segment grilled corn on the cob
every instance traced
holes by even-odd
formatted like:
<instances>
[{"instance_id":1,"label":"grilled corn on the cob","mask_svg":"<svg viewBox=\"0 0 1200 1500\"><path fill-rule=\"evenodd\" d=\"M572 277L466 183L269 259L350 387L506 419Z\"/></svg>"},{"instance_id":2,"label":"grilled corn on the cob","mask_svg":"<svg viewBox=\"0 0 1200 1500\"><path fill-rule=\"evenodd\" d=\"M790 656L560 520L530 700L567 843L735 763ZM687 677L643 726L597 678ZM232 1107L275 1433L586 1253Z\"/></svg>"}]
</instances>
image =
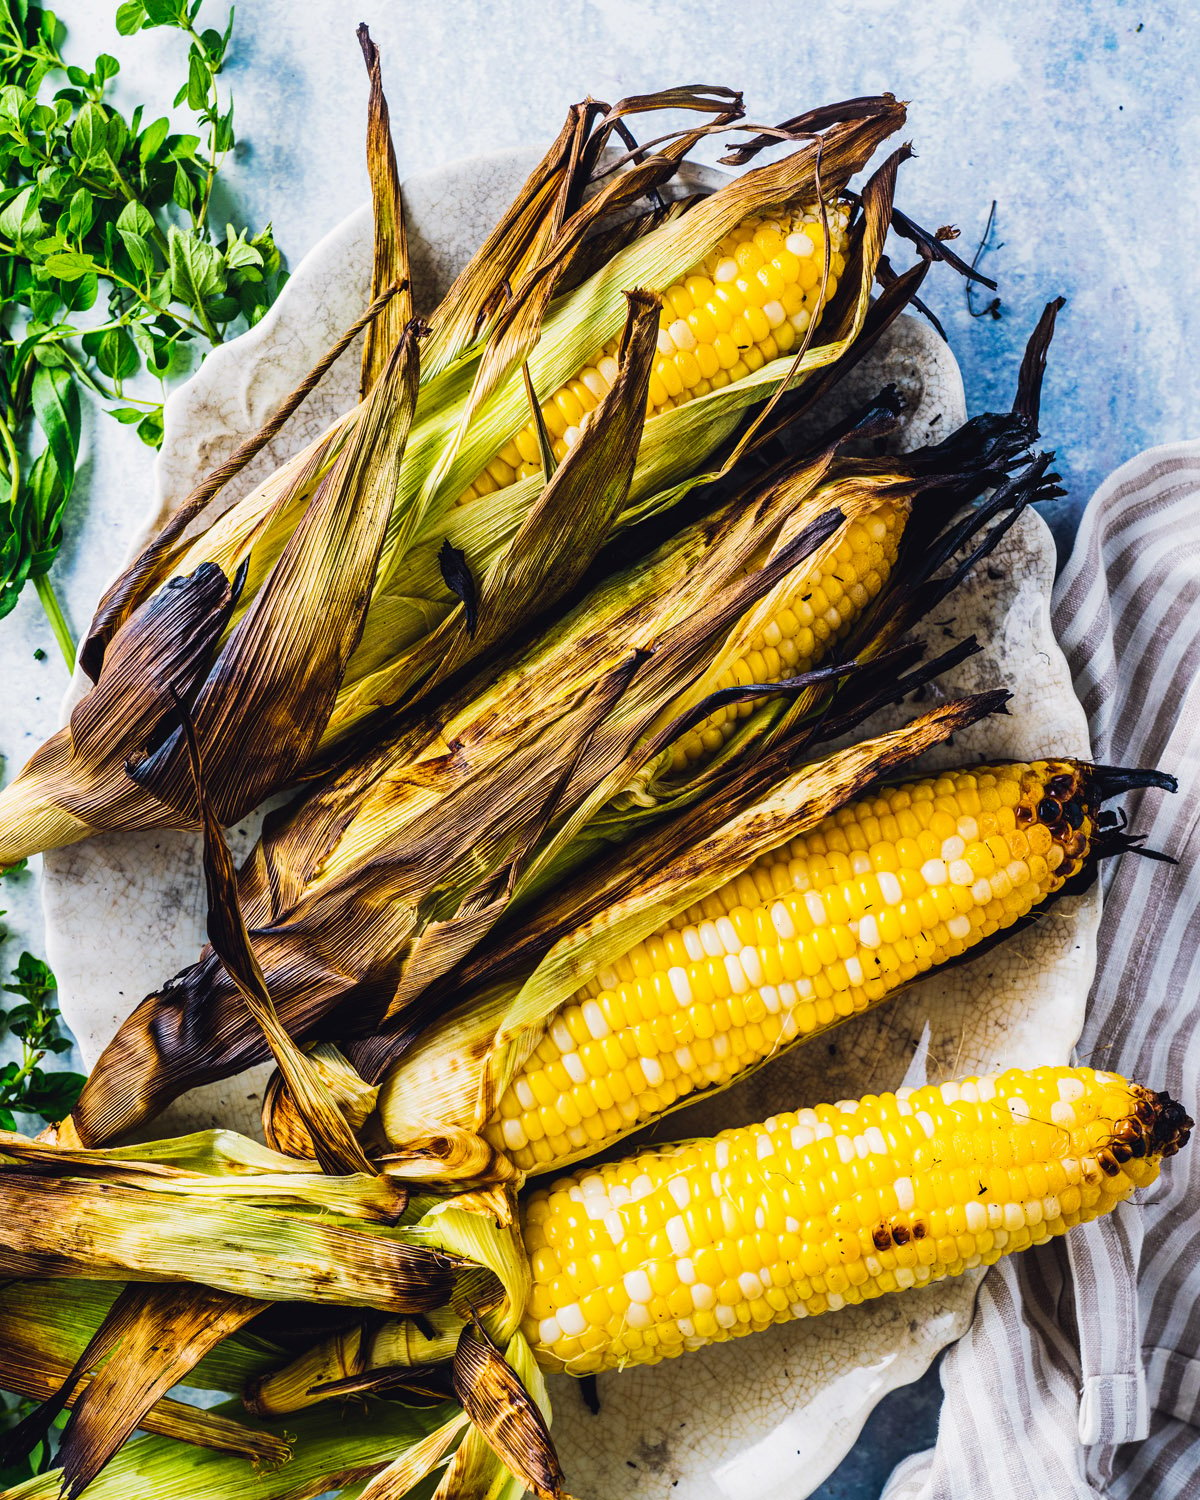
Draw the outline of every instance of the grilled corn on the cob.
<instances>
[{"instance_id":1,"label":"grilled corn on the cob","mask_svg":"<svg viewBox=\"0 0 1200 1500\"><path fill-rule=\"evenodd\" d=\"M523 1328L541 1365L579 1375L636 1363L653 1363L690 1349L964 1272L1093 1220L1157 1177L1160 1161L1185 1145L1192 1122L1177 1103L1112 1074L1084 1068L1047 1067L906 1090L774 1117L765 1123L583 1169L530 1195L522 1219L534 1279Z\"/></svg>"},{"instance_id":2,"label":"grilled corn on the cob","mask_svg":"<svg viewBox=\"0 0 1200 1500\"><path fill-rule=\"evenodd\" d=\"M699 266L665 291L660 319L659 350L650 381L646 410L651 417L744 377L770 360L792 351L834 295L845 266L850 208L837 201L826 208L830 253L828 277L824 276L826 232L819 209L801 209L771 217L751 215L726 236ZM585 419L607 395L617 375L617 340L604 345L591 363L539 405L555 457L561 460L578 440ZM506 486L540 471L538 434L532 419L497 455L460 497L460 503Z\"/></svg>"},{"instance_id":3,"label":"grilled corn on the cob","mask_svg":"<svg viewBox=\"0 0 1200 1500\"><path fill-rule=\"evenodd\" d=\"M882 500L872 512L848 524L831 555L810 572L800 574L771 619L760 625L736 658L702 680L695 692L695 697L753 684L776 683L818 667L885 586L894 567L912 506L910 497ZM749 700L719 708L671 746L670 770L681 774L719 752L742 720L752 714L756 703Z\"/></svg>"},{"instance_id":4,"label":"grilled corn on the cob","mask_svg":"<svg viewBox=\"0 0 1200 1500\"><path fill-rule=\"evenodd\" d=\"M540 1042L503 1094L485 1134L526 1172L543 1172L597 1151L705 1088L723 1086L787 1047L879 1002L924 972L957 957L1022 918L1081 870L1092 844L1095 810L1091 768L1070 761L1050 760L951 772L856 799L804 835L774 851L603 970L551 1016Z\"/></svg>"}]
</instances>

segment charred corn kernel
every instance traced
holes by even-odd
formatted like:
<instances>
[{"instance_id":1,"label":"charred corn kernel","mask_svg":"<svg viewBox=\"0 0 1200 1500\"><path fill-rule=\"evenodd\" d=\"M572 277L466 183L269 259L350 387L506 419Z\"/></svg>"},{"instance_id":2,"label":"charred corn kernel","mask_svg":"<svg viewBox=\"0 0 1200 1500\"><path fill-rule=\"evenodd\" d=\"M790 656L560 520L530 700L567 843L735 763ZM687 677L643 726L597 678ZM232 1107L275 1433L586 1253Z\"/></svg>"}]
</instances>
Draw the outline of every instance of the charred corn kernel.
<instances>
[{"instance_id":1,"label":"charred corn kernel","mask_svg":"<svg viewBox=\"0 0 1200 1500\"><path fill-rule=\"evenodd\" d=\"M825 240L819 214L799 209L778 223L753 215L731 232L697 269L663 291L658 361L651 381L647 417L652 417L673 405L706 393L719 369L737 379L793 347L798 317L806 327L833 295L847 240L849 209L836 203L829 206L828 217L835 255L822 303L820 292ZM618 340L613 340L572 380L539 404L551 437L561 441L607 393L616 377ZM536 473L539 465L535 426L531 421L513 440L524 463L507 462L518 478L524 467ZM460 503L497 488L484 477L493 472L491 464L460 496ZM794 337L780 341L777 335L786 326Z\"/></svg>"},{"instance_id":2,"label":"charred corn kernel","mask_svg":"<svg viewBox=\"0 0 1200 1500\"><path fill-rule=\"evenodd\" d=\"M893 1291L953 1276L1096 1218L1157 1177L1161 1161L1185 1145L1192 1122L1168 1096L1087 1068L1050 1067L934 1085L776 1116L764 1123L590 1167L532 1193L522 1206L524 1234L558 1248L535 1252L523 1330L543 1368L579 1375L648 1362ZM1029 1160L1018 1197L1014 1173L994 1165L998 1142ZM833 1228L849 1209L858 1228ZM618 1236L623 1257L611 1254Z\"/></svg>"},{"instance_id":3,"label":"charred corn kernel","mask_svg":"<svg viewBox=\"0 0 1200 1500\"><path fill-rule=\"evenodd\" d=\"M922 973L957 956L1019 920L1080 870L1092 844L1094 813L1089 768L1069 761L1040 761L958 771L855 799L800 837L760 858L752 867L622 956L553 1012L537 1050L513 1080L484 1133L526 1173L563 1165L612 1142L596 1128L583 1146L564 1129L556 1136L549 1127L557 1100L548 1096L546 1067L561 1053L575 1102L609 1072L596 1073L579 1044L592 1034L587 1021L602 1013L606 1041L626 1071L630 1095L621 1136L704 1089L723 1087L779 1051L885 999ZM953 885L950 868L982 847L976 815L962 810L992 793L1011 811L1011 829L992 838L997 874ZM1055 870L1045 861L1039 879L1010 849L1042 826L1062 857ZM915 869L901 867L904 838L893 845L881 836L885 821L902 814L915 833L909 841L933 852ZM540 1139L528 1116L536 1116L554 1156L539 1156L514 1141ZM687 1044L702 1036L714 1043L702 1053ZM508 1094L532 1103L512 1114Z\"/></svg>"}]
</instances>

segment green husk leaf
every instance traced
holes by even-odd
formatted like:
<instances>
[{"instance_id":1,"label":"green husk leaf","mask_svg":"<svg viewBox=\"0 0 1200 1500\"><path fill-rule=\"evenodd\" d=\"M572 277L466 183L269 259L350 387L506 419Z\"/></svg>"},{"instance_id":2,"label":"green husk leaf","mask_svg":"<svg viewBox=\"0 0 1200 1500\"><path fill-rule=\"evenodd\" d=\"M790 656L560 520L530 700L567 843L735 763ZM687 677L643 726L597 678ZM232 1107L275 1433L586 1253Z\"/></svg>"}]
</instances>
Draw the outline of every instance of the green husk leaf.
<instances>
[{"instance_id":1,"label":"green husk leaf","mask_svg":"<svg viewBox=\"0 0 1200 1500\"><path fill-rule=\"evenodd\" d=\"M181 1495L203 1496L205 1500L301 1500L368 1480L460 1414L454 1402L427 1408L402 1408L393 1403L368 1399L357 1406L328 1405L286 1422L286 1429L296 1435L290 1463L270 1472L252 1470L242 1458L187 1446L156 1436L129 1442L89 1488L89 1500L178 1500ZM62 1473L53 1469L7 1491L5 1500L58 1500Z\"/></svg>"},{"instance_id":2,"label":"green husk leaf","mask_svg":"<svg viewBox=\"0 0 1200 1500\"><path fill-rule=\"evenodd\" d=\"M269 1301L298 1299L417 1312L443 1303L452 1288L448 1260L406 1240L402 1232L326 1215L266 1210L235 1201L198 1199L108 1183L24 1176L10 1171L0 1174L0 1209L10 1223L3 1260L19 1267L16 1274L49 1279L69 1275L109 1281L198 1282L232 1294Z\"/></svg>"},{"instance_id":3,"label":"green husk leaf","mask_svg":"<svg viewBox=\"0 0 1200 1500\"><path fill-rule=\"evenodd\" d=\"M433 1472L455 1441L467 1428L469 1419L462 1412L449 1420L371 1480L358 1496L356 1500L406 1500L415 1485Z\"/></svg>"},{"instance_id":4,"label":"green husk leaf","mask_svg":"<svg viewBox=\"0 0 1200 1500\"><path fill-rule=\"evenodd\" d=\"M589 420L578 443L556 469L546 468L551 477L512 541L482 576L474 630L455 612L430 636L408 666L430 691L570 593L588 570L625 502L641 438L647 386L656 352L659 299L632 291L619 356L619 373L612 389ZM377 698L390 696L391 688L376 675L361 686Z\"/></svg>"},{"instance_id":5,"label":"green husk leaf","mask_svg":"<svg viewBox=\"0 0 1200 1500\"><path fill-rule=\"evenodd\" d=\"M0 1131L0 1163L25 1164L46 1175L66 1176L128 1186L193 1200L216 1199L266 1208L326 1210L343 1218L392 1223L407 1203L407 1187L397 1178L371 1172L340 1176L323 1175L311 1151L311 1137L304 1136L309 1151L300 1159L270 1151L230 1132L211 1132L133 1147L90 1150L57 1146ZM212 1149L210 1138L219 1135L234 1148L228 1157Z\"/></svg>"}]
</instances>

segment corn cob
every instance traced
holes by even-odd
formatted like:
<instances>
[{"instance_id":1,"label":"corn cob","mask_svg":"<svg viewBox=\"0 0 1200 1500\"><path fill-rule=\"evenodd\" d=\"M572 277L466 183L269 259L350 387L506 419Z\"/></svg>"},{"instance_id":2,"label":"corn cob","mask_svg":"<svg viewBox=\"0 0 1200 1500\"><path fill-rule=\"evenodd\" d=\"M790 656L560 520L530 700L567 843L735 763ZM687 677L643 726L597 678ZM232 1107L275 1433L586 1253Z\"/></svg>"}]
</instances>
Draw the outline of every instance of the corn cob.
<instances>
[{"instance_id":1,"label":"corn cob","mask_svg":"<svg viewBox=\"0 0 1200 1500\"><path fill-rule=\"evenodd\" d=\"M968 1271L1098 1217L1158 1175L1160 1161L1185 1145L1192 1122L1177 1103L1109 1073L1083 1068L1047 1067L918 1088L781 1115L755 1125L579 1171L531 1194L524 1207L523 1228L534 1280L522 1328L543 1367L581 1375L630 1364L650 1364L690 1349Z\"/></svg>"},{"instance_id":2,"label":"corn cob","mask_svg":"<svg viewBox=\"0 0 1200 1500\"><path fill-rule=\"evenodd\" d=\"M893 569L911 509L911 499L883 500L872 513L849 523L831 555L814 570L798 577L772 619L758 629L737 658L702 683L696 692L706 694L751 684L773 683L808 672L821 663L887 583ZM719 752L742 720L754 712L755 702L747 701L718 708L700 724L680 737L670 751L670 771L681 774Z\"/></svg>"},{"instance_id":3,"label":"corn cob","mask_svg":"<svg viewBox=\"0 0 1200 1500\"><path fill-rule=\"evenodd\" d=\"M833 297L846 265L849 206L836 201L826 207L830 247L829 271L822 298L826 232L818 209L802 210L772 218L750 215L719 243L703 262L664 292L657 355L649 385L647 412L650 417L745 377L770 360L791 352ZM613 339L574 377L539 405L555 457L561 460L578 440L586 417L606 397L617 375L618 340ZM541 471L538 435L532 419L496 456L458 498L460 503L501 488Z\"/></svg>"},{"instance_id":4,"label":"corn cob","mask_svg":"<svg viewBox=\"0 0 1200 1500\"><path fill-rule=\"evenodd\" d=\"M595 976L550 1018L541 1040L502 1096L485 1135L526 1172L545 1172L598 1150L705 1088L722 1087L779 1051L879 1002L921 974L960 955L1021 919L1082 870L1095 829L1090 767L1050 760L952 772L856 799L799 838L773 851Z\"/></svg>"}]
</instances>

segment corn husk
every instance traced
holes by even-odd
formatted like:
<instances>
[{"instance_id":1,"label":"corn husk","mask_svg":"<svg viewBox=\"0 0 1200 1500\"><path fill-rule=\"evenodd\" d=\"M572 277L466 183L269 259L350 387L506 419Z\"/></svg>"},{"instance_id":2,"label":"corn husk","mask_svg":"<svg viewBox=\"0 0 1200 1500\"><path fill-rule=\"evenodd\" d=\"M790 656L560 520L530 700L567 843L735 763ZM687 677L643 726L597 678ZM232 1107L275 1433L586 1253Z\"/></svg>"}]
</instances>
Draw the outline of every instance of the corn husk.
<instances>
[{"instance_id":1,"label":"corn husk","mask_svg":"<svg viewBox=\"0 0 1200 1500\"><path fill-rule=\"evenodd\" d=\"M419 1034L415 1025L372 1040L361 1049L360 1066L368 1073L384 1065L390 1049L400 1058L386 1074L379 1095L379 1125L386 1140L394 1146L436 1135L440 1124L464 1132L481 1131L509 1082L538 1044L550 1015L600 968L750 866L757 858L809 829L872 782L1004 705L1005 693L991 693L955 701L917 717L906 727L865 741L788 773L779 756L746 771L742 786L730 786L716 808L707 802L642 840L632 858L620 855L553 893L522 925L491 946L487 956L455 976L456 1005L443 1019ZM438 996L425 999L432 1011Z\"/></svg>"},{"instance_id":2,"label":"corn husk","mask_svg":"<svg viewBox=\"0 0 1200 1500\"><path fill-rule=\"evenodd\" d=\"M204 1450L198 1473L226 1453L252 1460L261 1472L285 1464L301 1484L311 1428L275 1428L261 1419L335 1397L362 1398L378 1385L400 1395L395 1378L380 1382L366 1358L384 1361L390 1378L404 1349L419 1339L425 1358L412 1390L427 1403L419 1373L434 1358L451 1362L443 1393L435 1380L434 1401L456 1389L467 1414L445 1408L442 1421L412 1434L413 1442L382 1449L369 1467L343 1463L323 1472L330 1488L339 1474L390 1469L382 1495L422 1477L444 1458L471 1418L511 1466L554 1462L543 1419L498 1351L513 1344L530 1279L508 1200L502 1225L472 1196L413 1199L400 1213L375 1218L372 1237L297 1235L296 1214L258 1214L235 1200L237 1228L219 1231L189 1188L207 1163L215 1183L277 1178L275 1153L241 1137L210 1135L95 1153L6 1133L0 1187L19 1223L10 1240L48 1285L21 1288L30 1316L0 1331L0 1371L11 1364L18 1387L46 1400L5 1439L10 1454L29 1450L64 1406L74 1407L56 1455L64 1494L74 1496L95 1482L139 1425ZM266 1298L365 1305L360 1296L372 1279L394 1312L406 1305L419 1318L377 1323L358 1358L363 1330L349 1317L346 1334L279 1368L282 1351L246 1335L229 1336L259 1314ZM180 1382L245 1392L256 1422L166 1399L165 1391ZM339 1221L324 1203L326 1180L312 1160L286 1164L297 1201L321 1206L304 1226L327 1231ZM37 1221L18 1200L29 1186L47 1195ZM118 1294L105 1296L93 1279L120 1277ZM170 1450L133 1445L158 1465ZM82 1194L89 1202L88 1229L74 1209ZM178 1251L185 1232L194 1234L186 1260ZM298 1494L269 1481L264 1494ZM255 1298L220 1288L245 1287L249 1276ZM380 1279L367 1269L368 1260L388 1269ZM228 1470L216 1467L214 1483L224 1484ZM532 1446L514 1446L527 1428Z\"/></svg>"},{"instance_id":3,"label":"corn husk","mask_svg":"<svg viewBox=\"0 0 1200 1500\"><path fill-rule=\"evenodd\" d=\"M57 1281L11 1282L0 1288L0 1340L7 1352L4 1357L14 1365L37 1359L54 1359L68 1368L76 1362L120 1294L121 1284L77 1279ZM227 1337L189 1370L185 1384L198 1390L217 1392L239 1391L286 1361L286 1349L261 1334L248 1329ZM311 1173L313 1164L298 1164Z\"/></svg>"},{"instance_id":4,"label":"corn husk","mask_svg":"<svg viewBox=\"0 0 1200 1500\"><path fill-rule=\"evenodd\" d=\"M80 1494L130 1435L158 1410L160 1424L171 1423L173 1436L279 1466L291 1456L288 1445L257 1431L201 1413L189 1422L187 1408L162 1398L211 1348L254 1317L262 1305L252 1299L227 1297L206 1287L153 1287L126 1285L57 1391L6 1436L6 1447L20 1449L45 1438L51 1419L67 1404L72 1410L57 1453L65 1498Z\"/></svg>"},{"instance_id":5,"label":"corn husk","mask_svg":"<svg viewBox=\"0 0 1200 1500\"><path fill-rule=\"evenodd\" d=\"M204 1500L297 1500L360 1485L413 1451L448 1423L461 1422L461 1410L454 1401L423 1408L370 1399L345 1406L332 1403L278 1426L294 1435L291 1461L276 1470L254 1469L242 1458L157 1437L142 1437L129 1442L87 1489L89 1500L177 1500L184 1495L204 1496ZM5 1491L5 1500L60 1500L61 1471L52 1469Z\"/></svg>"},{"instance_id":6,"label":"corn husk","mask_svg":"<svg viewBox=\"0 0 1200 1500\"><path fill-rule=\"evenodd\" d=\"M86 1376L70 1384L76 1360L85 1353L86 1335L78 1337L79 1287L90 1293L90 1283L62 1283L49 1287L17 1282L0 1294L0 1384L6 1389L50 1404L39 1421L37 1437L61 1407L78 1408L91 1386ZM290 1446L282 1435L163 1396L139 1403L137 1425L148 1432L232 1454L275 1467L290 1458ZM23 1440L25 1435L11 1430L3 1436L4 1447ZM38 1314L49 1310L57 1316L41 1320ZM270 1357L277 1363L283 1352L275 1349ZM103 1310L115 1299L111 1288ZM226 1329L216 1329L216 1338L223 1338ZM139 1363L145 1359L145 1350L140 1351ZM152 1368L165 1369L154 1360ZM115 1446L129 1434L124 1431Z\"/></svg>"},{"instance_id":7,"label":"corn husk","mask_svg":"<svg viewBox=\"0 0 1200 1500\"><path fill-rule=\"evenodd\" d=\"M199 1173L164 1166L177 1150L186 1152L195 1138L155 1145L143 1164L132 1151L112 1158L3 1133L0 1137L0 1202L9 1224L0 1262L20 1261L22 1274L49 1280L65 1274L93 1279L148 1282L197 1281L235 1296L269 1301L294 1298L417 1312L444 1302L451 1285L451 1263L445 1256L398 1236L382 1237L379 1228L391 1222L407 1195L377 1184L373 1176L341 1182L320 1176L315 1162L285 1164L282 1170ZM240 1157L278 1168L277 1154L245 1142ZM340 1213L346 1199L353 1199L353 1213Z\"/></svg>"},{"instance_id":8,"label":"corn husk","mask_svg":"<svg viewBox=\"0 0 1200 1500\"><path fill-rule=\"evenodd\" d=\"M816 133L794 126L782 134L795 149L780 161L756 168L649 232L610 236L623 247L579 286L571 283L576 261L588 257L586 236L671 179L689 149L711 129L700 125L602 178L590 199L582 193L615 127L629 112L683 106L730 127L740 111L725 91L681 90L605 107L580 106L497 230L430 318L427 368L419 372L414 325L403 323L411 291L376 51L367 49L372 82L368 154L376 206L376 313L364 359L376 373L362 402L246 498L218 517L212 503L221 486L208 485L104 596L82 658L96 685L0 799L0 864L107 829L195 825L170 685L189 703L208 768L210 795L222 821L233 822L269 793L306 773L315 750L335 746L384 706L413 693L431 666L419 643L443 619L462 612L437 562L448 539L480 577L502 563L526 577L529 595L550 600L564 560L587 556L587 523L577 545L568 527L539 550L522 531L546 485L535 478L458 508L458 493L527 418L527 377L542 394L554 389L621 328L627 290L662 288L705 254L726 228L754 208L798 196L809 202L836 193L903 119L903 109L887 96L844 112L825 111ZM849 357L866 320L870 287L890 214L894 163L864 197L845 283L794 368L780 360L725 389L649 422L630 495L610 524L625 526L731 433L746 406ZM505 628L490 619L475 648L461 617L459 656L481 653ZM124 774L127 761L143 763L137 783Z\"/></svg>"},{"instance_id":9,"label":"corn husk","mask_svg":"<svg viewBox=\"0 0 1200 1500\"><path fill-rule=\"evenodd\" d=\"M727 477L730 499L597 587L534 644L445 696L437 709L400 716L390 737L368 749L286 815L272 819L239 880L238 903L254 938L254 953L284 1030L299 1039L320 1031L349 1038L400 1023L410 1005L482 942L503 915L649 823L717 792L739 765L788 738L802 749L877 703L896 696L901 664L885 656L899 635L945 595L975 556L994 542L1025 501L1046 492L1045 460L1029 463L1030 422L1025 415L980 419L937 448L893 460L842 459L845 441L878 430L877 412L806 460L781 462L748 497ZM900 498L913 509L911 545L890 586L845 645L845 658L787 684L752 687L740 696L762 700L717 761L680 782L659 775L664 749L707 704L707 685L801 568L820 565L850 522ZM73 1117L84 1140L113 1140L185 1089L248 1065L264 1056L263 1034L244 1008L244 992L213 952L135 1010L96 1066ZM425 1147L475 1167L480 1147L443 1129ZM956 509L1015 468L1018 472L987 506L952 524ZM974 552L930 578L978 526L986 535Z\"/></svg>"}]
</instances>

